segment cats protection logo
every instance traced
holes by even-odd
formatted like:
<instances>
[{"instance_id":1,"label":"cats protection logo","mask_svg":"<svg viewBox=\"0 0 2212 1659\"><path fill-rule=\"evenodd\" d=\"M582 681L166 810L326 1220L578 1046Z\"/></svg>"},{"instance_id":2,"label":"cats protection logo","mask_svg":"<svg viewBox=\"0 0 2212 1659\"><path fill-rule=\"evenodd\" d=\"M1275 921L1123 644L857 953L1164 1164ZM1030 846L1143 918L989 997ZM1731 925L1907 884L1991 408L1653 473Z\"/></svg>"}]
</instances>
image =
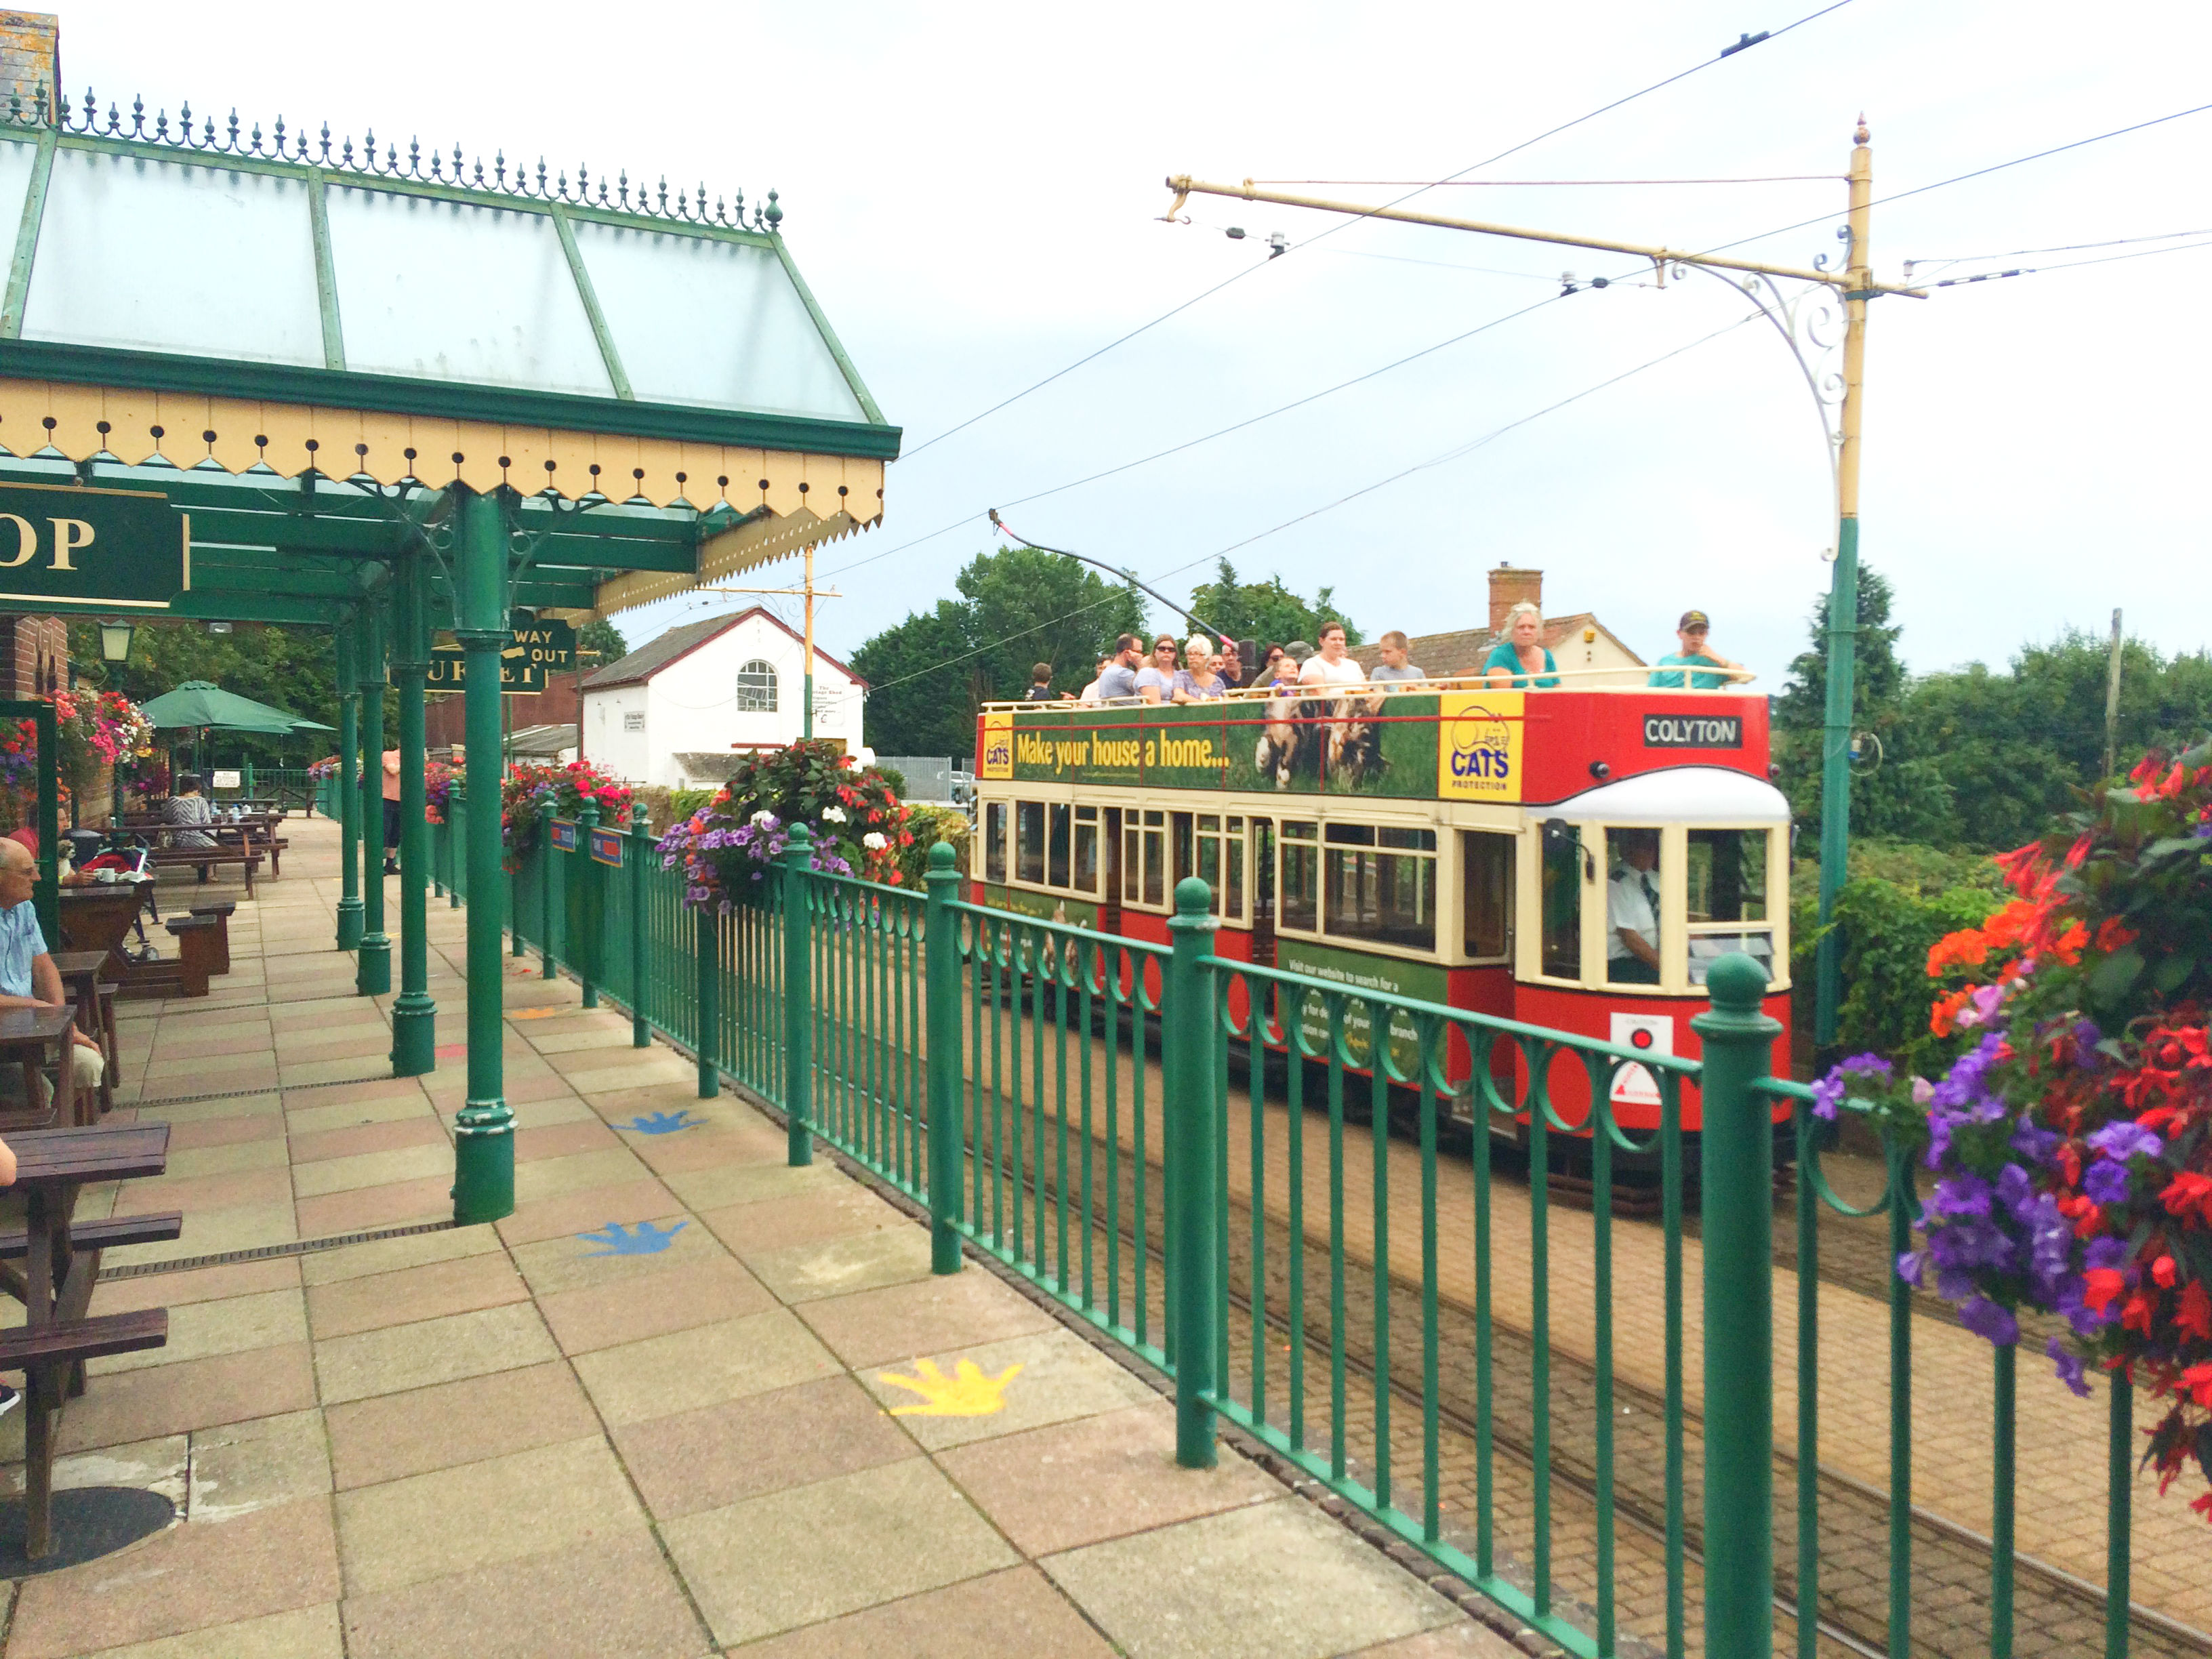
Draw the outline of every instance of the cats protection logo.
<instances>
[{"instance_id":1,"label":"cats protection logo","mask_svg":"<svg viewBox=\"0 0 2212 1659\"><path fill-rule=\"evenodd\" d=\"M1516 691L1442 694L1439 697L1437 772L1438 797L1443 799L1517 802L1522 799L1524 693Z\"/></svg>"},{"instance_id":2,"label":"cats protection logo","mask_svg":"<svg viewBox=\"0 0 2212 1659\"><path fill-rule=\"evenodd\" d=\"M983 714L978 776L987 780L1011 780L1015 776L1012 714L1012 710L988 711Z\"/></svg>"}]
</instances>

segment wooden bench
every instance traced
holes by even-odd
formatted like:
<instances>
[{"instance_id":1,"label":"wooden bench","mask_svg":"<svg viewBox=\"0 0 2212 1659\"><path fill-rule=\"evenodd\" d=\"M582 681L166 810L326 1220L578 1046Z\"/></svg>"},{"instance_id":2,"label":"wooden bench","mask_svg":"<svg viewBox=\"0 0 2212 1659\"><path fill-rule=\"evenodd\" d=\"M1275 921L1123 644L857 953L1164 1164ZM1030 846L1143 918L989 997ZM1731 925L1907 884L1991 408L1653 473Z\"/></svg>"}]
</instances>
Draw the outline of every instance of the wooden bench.
<instances>
[{"instance_id":1,"label":"wooden bench","mask_svg":"<svg viewBox=\"0 0 2212 1659\"><path fill-rule=\"evenodd\" d=\"M262 851L234 846L208 848L159 848L149 851L149 860L153 869L198 868L204 880L210 866L234 864L242 866L246 897L255 896L255 878L263 858Z\"/></svg>"},{"instance_id":2,"label":"wooden bench","mask_svg":"<svg viewBox=\"0 0 2212 1659\"><path fill-rule=\"evenodd\" d=\"M52 1504L55 1419L60 1392L54 1377L62 1367L75 1371L91 1358L166 1346L168 1336L167 1310L157 1308L125 1313L30 1324L0 1333L0 1370L22 1369L27 1374L25 1437L26 1554L34 1560L52 1553Z\"/></svg>"},{"instance_id":3,"label":"wooden bench","mask_svg":"<svg viewBox=\"0 0 2212 1659\"><path fill-rule=\"evenodd\" d=\"M172 1242L180 1237L183 1215L179 1212L127 1215L73 1223L70 1231L73 1254L147 1243ZM29 1250L29 1234L25 1229L0 1232L0 1261L21 1260Z\"/></svg>"},{"instance_id":4,"label":"wooden bench","mask_svg":"<svg viewBox=\"0 0 2212 1659\"><path fill-rule=\"evenodd\" d=\"M210 978L216 973L222 922L216 917L189 915L168 920L163 926L178 940L179 954L174 962L177 975L182 982L181 994L191 997L208 995Z\"/></svg>"},{"instance_id":5,"label":"wooden bench","mask_svg":"<svg viewBox=\"0 0 2212 1659\"><path fill-rule=\"evenodd\" d=\"M195 918L213 918L216 924L216 964L211 971L225 975L231 969L228 934L228 921L237 908L234 900L190 907L189 915Z\"/></svg>"}]
</instances>

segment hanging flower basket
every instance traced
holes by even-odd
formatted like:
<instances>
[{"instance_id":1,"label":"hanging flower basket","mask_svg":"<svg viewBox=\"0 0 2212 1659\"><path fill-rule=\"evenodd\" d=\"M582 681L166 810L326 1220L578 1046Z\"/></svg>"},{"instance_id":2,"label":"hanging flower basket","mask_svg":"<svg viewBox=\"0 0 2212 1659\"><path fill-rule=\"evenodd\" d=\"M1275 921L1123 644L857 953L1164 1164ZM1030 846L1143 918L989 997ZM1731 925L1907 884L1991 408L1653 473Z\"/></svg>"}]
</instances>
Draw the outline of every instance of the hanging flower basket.
<instances>
[{"instance_id":1,"label":"hanging flower basket","mask_svg":"<svg viewBox=\"0 0 2212 1659\"><path fill-rule=\"evenodd\" d=\"M1931 977L1967 970L1968 983L1937 999L1930 1016L1935 1033L1966 1032L1972 1043L1940 1081L1894 1077L1878 1055L1846 1060L1816 1088L1816 1113L1832 1118L1847 1091L1913 1133L1936 1181L1925 1206L1923 1246L1899 1259L1898 1272L1956 1304L1965 1325L1996 1345L2016 1344L2023 1308L2059 1316L2067 1328L2045 1346L2062 1380L2085 1395L2089 1368L2115 1374L2165 1407L2145 1438L2163 1491L2191 1468L2212 1484L2212 744L2170 761L2150 757L2123 785L2104 785L2054 833L2002 859L2013 900L1983 927L1948 936L1930 951ZM2212 1521L2212 1489L2190 1506Z\"/></svg>"},{"instance_id":2,"label":"hanging flower basket","mask_svg":"<svg viewBox=\"0 0 2212 1659\"><path fill-rule=\"evenodd\" d=\"M555 817L576 819L587 799L596 805L602 827L627 828L632 796L628 786L590 762L576 761L565 765L517 766L508 775L502 787L501 805L506 867L512 872L536 848L539 840L542 804L551 801Z\"/></svg>"},{"instance_id":3,"label":"hanging flower basket","mask_svg":"<svg viewBox=\"0 0 2212 1659\"><path fill-rule=\"evenodd\" d=\"M767 871L784 858L793 825L805 825L811 839L811 868L894 885L901 884L900 851L913 843L906 811L879 772L859 768L831 743L814 739L750 758L707 805L671 828L658 843L665 868L681 869L686 877L685 902L696 908L724 909L764 902Z\"/></svg>"}]
</instances>

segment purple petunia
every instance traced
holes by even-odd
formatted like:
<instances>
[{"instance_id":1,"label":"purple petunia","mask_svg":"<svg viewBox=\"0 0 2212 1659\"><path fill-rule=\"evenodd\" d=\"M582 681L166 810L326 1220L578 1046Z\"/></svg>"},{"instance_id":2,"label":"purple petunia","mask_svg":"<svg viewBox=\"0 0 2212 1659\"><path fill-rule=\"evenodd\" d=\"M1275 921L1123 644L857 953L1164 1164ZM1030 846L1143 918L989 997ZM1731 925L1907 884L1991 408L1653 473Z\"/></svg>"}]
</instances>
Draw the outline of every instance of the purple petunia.
<instances>
[{"instance_id":1,"label":"purple petunia","mask_svg":"<svg viewBox=\"0 0 2212 1659\"><path fill-rule=\"evenodd\" d=\"M1938 1180L1927 1206L1928 1214L1948 1218L1970 1216L1986 1217L1990 1213L1991 1191L1988 1182L1972 1173L1960 1173Z\"/></svg>"},{"instance_id":2,"label":"purple petunia","mask_svg":"<svg viewBox=\"0 0 2212 1659\"><path fill-rule=\"evenodd\" d=\"M1826 1121L1834 1121L1853 1077L1863 1077L1887 1085L1894 1077L1892 1063L1876 1054L1866 1053L1847 1058L1832 1068L1828 1074L1813 1085L1813 1115Z\"/></svg>"},{"instance_id":3,"label":"purple petunia","mask_svg":"<svg viewBox=\"0 0 2212 1659\"><path fill-rule=\"evenodd\" d=\"M2088 1145L2108 1158L2122 1163L2136 1155L2155 1158L2163 1149L2164 1143L2157 1134L2132 1121L2122 1120L2106 1125L2087 1138Z\"/></svg>"},{"instance_id":4,"label":"purple petunia","mask_svg":"<svg viewBox=\"0 0 2212 1659\"><path fill-rule=\"evenodd\" d=\"M2112 1205L2125 1201L2129 1193L2131 1176L2125 1164L2103 1158L2093 1165L2083 1180L2083 1192L2099 1205Z\"/></svg>"},{"instance_id":5,"label":"purple petunia","mask_svg":"<svg viewBox=\"0 0 2212 1659\"><path fill-rule=\"evenodd\" d=\"M1960 1308L1960 1323L1996 1346L2009 1346L2017 1343L2019 1334L2017 1320L2012 1312L1985 1296L1974 1295Z\"/></svg>"},{"instance_id":6,"label":"purple petunia","mask_svg":"<svg viewBox=\"0 0 2212 1659\"><path fill-rule=\"evenodd\" d=\"M2045 1352L2054 1364L2055 1375L2078 1397L2087 1398L2093 1392L2085 1379L2083 1360L2065 1348L2060 1338L2053 1336L2046 1343Z\"/></svg>"}]
</instances>

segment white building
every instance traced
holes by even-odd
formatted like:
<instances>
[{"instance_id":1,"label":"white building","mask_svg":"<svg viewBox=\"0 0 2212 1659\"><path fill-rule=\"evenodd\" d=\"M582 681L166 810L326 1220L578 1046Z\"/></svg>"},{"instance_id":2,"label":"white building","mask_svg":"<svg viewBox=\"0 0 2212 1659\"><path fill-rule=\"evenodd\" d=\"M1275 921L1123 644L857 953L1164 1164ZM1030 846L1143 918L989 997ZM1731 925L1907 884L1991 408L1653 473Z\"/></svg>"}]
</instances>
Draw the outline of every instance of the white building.
<instances>
[{"instance_id":1,"label":"white building","mask_svg":"<svg viewBox=\"0 0 2212 1659\"><path fill-rule=\"evenodd\" d=\"M801 737L805 652L802 637L761 607L744 611L679 626L586 677L582 683L581 756L635 785L695 787L724 781L734 756L785 746ZM815 736L838 740L863 763L872 758L862 742L866 683L817 646L814 665Z\"/></svg>"}]
</instances>

